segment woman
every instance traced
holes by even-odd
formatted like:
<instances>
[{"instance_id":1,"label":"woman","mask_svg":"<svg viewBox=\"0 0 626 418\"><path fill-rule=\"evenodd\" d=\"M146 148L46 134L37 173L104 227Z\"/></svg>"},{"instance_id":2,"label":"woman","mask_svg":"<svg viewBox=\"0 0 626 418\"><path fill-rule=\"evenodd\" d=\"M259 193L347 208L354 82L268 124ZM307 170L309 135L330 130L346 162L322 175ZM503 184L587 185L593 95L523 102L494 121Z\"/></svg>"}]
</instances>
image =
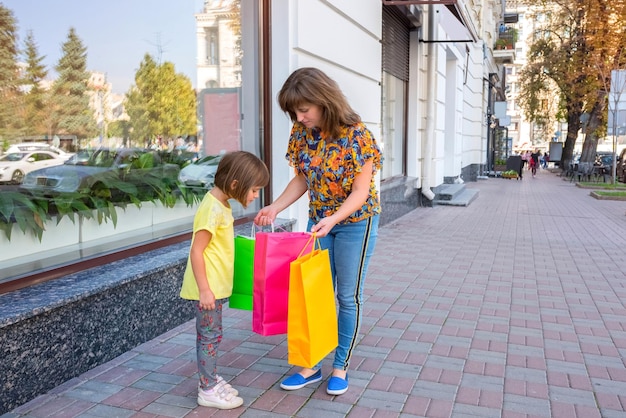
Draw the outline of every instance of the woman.
<instances>
[{"instance_id":1,"label":"woman","mask_svg":"<svg viewBox=\"0 0 626 418\"><path fill-rule=\"evenodd\" d=\"M300 68L290 75L279 92L278 101L281 109L289 115L293 123L286 157L296 174L279 197L270 205L262 209L254 219L257 225L270 225L278 214L307 192L310 200L308 229L319 237L321 247L329 250L333 279L338 301L338 346L335 351L332 375L328 382L327 393L339 396L348 390L348 368L357 340L362 318L362 294L368 263L375 246L381 209L373 175L381 168L381 152L373 136L350 105L335 81L317 68ZM311 369L305 368L281 382L282 389L294 390L322 380L321 363Z\"/></svg>"}]
</instances>

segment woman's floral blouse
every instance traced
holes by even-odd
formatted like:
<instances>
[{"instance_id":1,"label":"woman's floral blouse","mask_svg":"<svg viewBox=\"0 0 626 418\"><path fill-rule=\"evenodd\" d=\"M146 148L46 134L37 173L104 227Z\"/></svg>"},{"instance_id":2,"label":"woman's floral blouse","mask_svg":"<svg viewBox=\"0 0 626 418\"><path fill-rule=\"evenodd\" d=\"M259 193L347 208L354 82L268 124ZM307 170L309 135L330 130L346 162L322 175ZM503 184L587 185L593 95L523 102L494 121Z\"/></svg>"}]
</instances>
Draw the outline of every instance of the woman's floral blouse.
<instances>
[{"instance_id":1,"label":"woman's floral blouse","mask_svg":"<svg viewBox=\"0 0 626 418\"><path fill-rule=\"evenodd\" d=\"M344 127L340 138L335 141L328 141L324 140L317 129L308 129L300 123L295 123L292 128L286 157L291 166L295 167L297 173L302 173L306 179L310 197L309 215L312 221L317 223L323 218L331 215L337 210L350 194L356 173L360 173L366 161L373 160L373 170L369 196L361 208L340 223L356 222L381 212L378 193L375 184L374 175L381 167L381 152L372 134L363 123Z\"/></svg>"}]
</instances>

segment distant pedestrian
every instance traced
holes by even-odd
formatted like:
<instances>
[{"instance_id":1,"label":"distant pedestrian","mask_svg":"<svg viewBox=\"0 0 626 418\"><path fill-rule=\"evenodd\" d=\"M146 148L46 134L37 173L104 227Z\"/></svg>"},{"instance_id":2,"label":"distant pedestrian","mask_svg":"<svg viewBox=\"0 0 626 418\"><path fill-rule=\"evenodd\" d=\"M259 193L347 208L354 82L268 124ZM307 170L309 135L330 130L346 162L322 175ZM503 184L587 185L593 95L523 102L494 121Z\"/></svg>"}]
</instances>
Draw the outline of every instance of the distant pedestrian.
<instances>
[{"instance_id":1,"label":"distant pedestrian","mask_svg":"<svg viewBox=\"0 0 626 418\"><path fill-rule=\"evenodd\" d=\"M264 163L253 154L243 151L238 151L225 154L220 161L215 175L214 186L204 197L194 217L192 241L180 295L184 299L194 301L196 321L197 339L196 345L199 382L197 401L199 405L221 409L232 409L243 405L243 399L238 396L238 391L217 374L218 348L223 336L222 315L223 305L232 294L234 267L234 220L228 199L234 199L246 207L259 196L259 191L269 183L269 172Z\"/></svg>"},{"instance_id":2,"label":"distant pedestrian","mask_svg":"<svg viewBox=\"0 0 626 418\"><path fill-rule=\"evenodd\" d=\"M536 148L533 153L530 154L529 160L529 164L533 177L535 177L537 169L539 165L539 159L541 155L540 151Z\"/></svg>"},{"instance_id":3,"label":"distant pedestrian","mask_svg":"<svg viewBox=\"0 0 626 418\"><path fill-rule=\"evenodd\" d=\"M549 152L546 152L543 157L542 162L542 168L546 169L548 168L549 160Z\"/></svg>"}]
</instances>

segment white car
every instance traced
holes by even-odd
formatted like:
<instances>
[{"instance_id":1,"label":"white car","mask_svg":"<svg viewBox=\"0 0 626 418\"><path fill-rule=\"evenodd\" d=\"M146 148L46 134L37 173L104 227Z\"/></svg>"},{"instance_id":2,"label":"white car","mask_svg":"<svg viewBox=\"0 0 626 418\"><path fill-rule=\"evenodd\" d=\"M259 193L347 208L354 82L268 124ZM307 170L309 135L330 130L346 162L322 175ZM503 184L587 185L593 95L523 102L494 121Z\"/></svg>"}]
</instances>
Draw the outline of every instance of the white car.
<instances>
[{"instance_id":1,"label":"white car","mask_svg":"<svg viewBox=\"0 0 626 418\"><path fill-rule=\"evenodd\" d=\"M73 155L73 153L69 153L61 149L47 143L39 142L25 142L11 145L6 152L7 153L19 152L40 151L50 151L60 155L62 157L67 160Z\"/></svg>"},{"instance_id":2,"label":"white car","mask_svg":"<svg viewBox=\"0 0 626 418\"><path fill-rule=\"evenodd\" d=\"M6 183L21 184L26 173L28 173L34 170L54 166L61 165L66 161L67 157L52 151L36 150L35 151L13 152L3 155L0 159L0 183Z\"/></svg>"}]
</instances>

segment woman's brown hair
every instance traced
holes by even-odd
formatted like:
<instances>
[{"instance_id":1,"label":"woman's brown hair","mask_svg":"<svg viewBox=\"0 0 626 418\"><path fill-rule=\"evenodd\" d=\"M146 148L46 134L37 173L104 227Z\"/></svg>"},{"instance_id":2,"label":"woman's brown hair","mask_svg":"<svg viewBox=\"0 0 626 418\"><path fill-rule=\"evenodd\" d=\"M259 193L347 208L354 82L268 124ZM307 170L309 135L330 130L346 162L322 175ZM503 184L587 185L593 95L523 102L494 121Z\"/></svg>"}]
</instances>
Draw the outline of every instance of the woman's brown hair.
<instances>
[{"instance_id":1,"label":"woman's brown hair","mask_svg":"<svg viewBox=\"0 0 626 418\"><path fill-rule=\"evenodd\" d=\"M245 151L235 151L224 154L219 163L215 178L214 185L220 189L231 198L235 199L245 207L247 206L247 195L250 190L255 187L265 187L269 182L269 172L264 162L253 154Z\"/></svg>"},{"instance_id":2,"label":"woman's brown hair","mask_svg":"<svg viewBox=\"0 0 626 418\"><path fill-rule=\"evenodd\" d=\"M360 116L353 110L336 82L319 69L310 67L304 67L293 72L286 80L278 94L278 103L282 110L288 114L293 122L297 122L296 109L302 105L309 104L320 106L322 113L319 127L325 135L332 139L338 139L343 125L351 125L361 122Z\"/></svg>"}]
</instances>

